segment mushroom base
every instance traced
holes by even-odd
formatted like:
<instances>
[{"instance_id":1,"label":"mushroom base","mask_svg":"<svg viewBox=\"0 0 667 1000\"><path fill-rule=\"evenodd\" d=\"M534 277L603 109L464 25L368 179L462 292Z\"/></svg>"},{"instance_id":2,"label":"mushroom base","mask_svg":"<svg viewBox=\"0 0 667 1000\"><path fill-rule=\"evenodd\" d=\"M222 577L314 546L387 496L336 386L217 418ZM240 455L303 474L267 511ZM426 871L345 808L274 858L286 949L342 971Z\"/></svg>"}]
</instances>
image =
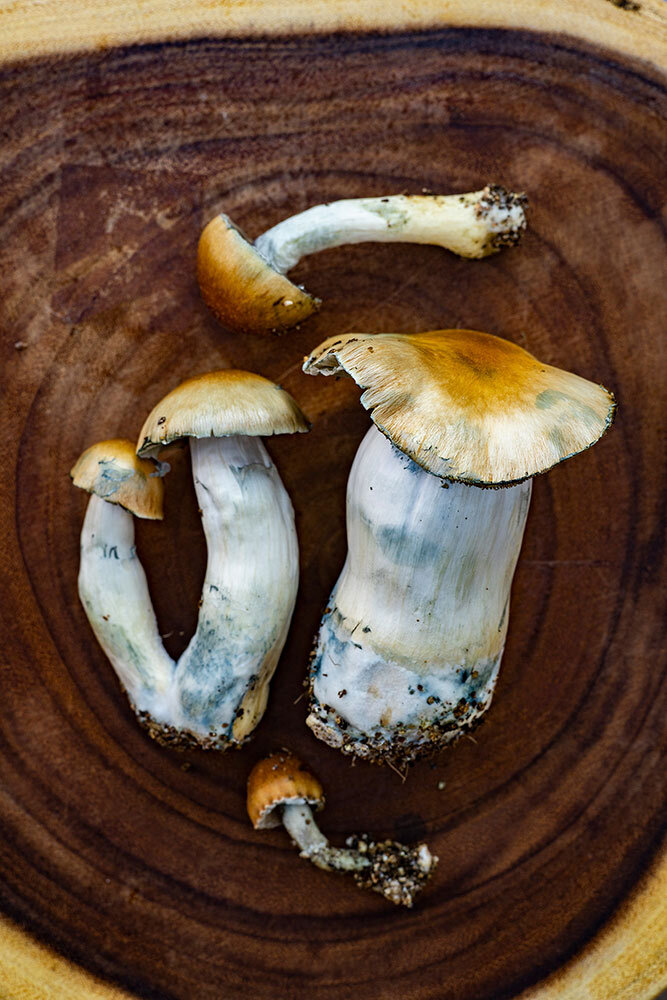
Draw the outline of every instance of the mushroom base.
<instances>
[{"instance_id":1,"label":"mushroom base","mask_svg":"<svg viewBox=\"0 0 667 1000\"><path fill-rule=\"evenodd\" d=\"M180 729L169 724L157 721L149 712L134 710L138 721L152 739L160 745L170 749L181 751L193 749L224 751L230 749L238 749L245 745L252 738L253 732L240 740L230 739L221 734L205 735L186 729Z\"/></svg>"},{"instance_id":2,"label":"mushroom base","mask_svg":"<svg viewBox=\"0 0 667 1000\"><path fill-rule=\"evenodd\" d=\"M424 719L420 725L401 725L391 728L378 729L369 734L349 725L331 708L311 697L309 714L306 723L316 737L335 749L373 764L386 764L400 769L415 763L419 760L436 754L465 735L471 733L481 722L489 705L480 705L462 710L459 720L453 721L450 714L443 712L440 718Z\"/></svg>"}]
</instances>

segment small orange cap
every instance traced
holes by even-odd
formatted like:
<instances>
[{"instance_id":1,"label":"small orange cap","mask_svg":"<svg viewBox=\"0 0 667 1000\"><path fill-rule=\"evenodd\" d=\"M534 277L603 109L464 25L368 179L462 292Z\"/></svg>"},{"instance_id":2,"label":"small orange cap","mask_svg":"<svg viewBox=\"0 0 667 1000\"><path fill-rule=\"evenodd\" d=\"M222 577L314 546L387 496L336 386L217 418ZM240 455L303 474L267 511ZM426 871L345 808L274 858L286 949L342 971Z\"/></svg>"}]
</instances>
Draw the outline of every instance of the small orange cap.
<instances>
[{"instance_id":1,"label":"small orange cap","mask_svg":"<svg viewBox=\"0 0 667 1000\"><path fill-rule=\"evenodd\" d=\"M111 439L94 444L81 455L70 472L74 485L111 503L120 505L138 517L157 520L162 519L164 485L162 479L156 476L154 463L137 457L132 442L125 439Z\"/></svg>"},{"instance_id":2,"label":"small orange cap","mask_svg":"<svg viewBox=\"0 0 667 1000\"><path fill-rule=\"evenodd\" d=\"M278 807L290 803L306 803L318 810L323 808L325 800L323 788L318 780L297 757L286 749L272 754L258 762L253 768L248 778L247 793L247 812L255 829L265 829L279 826L281 821Z\"/></svg>"}]
</instances>

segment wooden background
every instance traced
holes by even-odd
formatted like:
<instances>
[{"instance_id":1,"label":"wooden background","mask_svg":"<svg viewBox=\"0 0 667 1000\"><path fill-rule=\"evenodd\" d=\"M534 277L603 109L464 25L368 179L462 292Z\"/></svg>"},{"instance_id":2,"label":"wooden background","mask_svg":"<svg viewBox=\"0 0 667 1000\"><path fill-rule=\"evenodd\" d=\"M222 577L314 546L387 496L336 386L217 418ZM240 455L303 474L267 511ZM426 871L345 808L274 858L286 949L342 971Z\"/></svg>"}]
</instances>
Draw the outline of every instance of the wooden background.
<instances>
[{"instance_id":1,"label":"wooden background","mask_svg":"<svg viewBox=\"0 0 667 1000\"><path fill-rule=\"evenodd\" d=\"M0 200L2 429L7 448L0 497L4 583L0 782L0 908L15 922L80 966L143 997L299 999L503 1000L531 987L579 953L621 906L620 961L603 960L603 985L554 995L649 998L663 985L655 889L665 796L665 696L661 667L662 469L660 344L664 330L664 86L652 66L561 37L477 28L272 39L209 39L137 46L7 65L0 75ZM618 423L600 445L537 481L514 591L509 638L494 707L474 738L413 769L405 785L390 771L351 763L311 738L298 697L312 635L345 553L344 492L347 470L368 422L353 384L302 376L301 357L337 330L412 330L470 326L513 339L542 359L604 383L618 394ZM226 755L165 752L141 733L75 596L79 533L86 498L71 487L66 473L83 447L104 436L134 436L151 406L183 377L226 364L253 369L285 385L315 422L312 434L269 442L295 506L303 561L298 607L265 719L247 750ZM527 191L533 204L523 247L474 264L429 247L371 246L338 249L306 260L294 274L326 303L320 315L282 338L242 337L222 330L198 299L193 257L201 225L222 208L254 236L283 217L322 200L406 190L464 191L490 180ZM284 834L252 832L244 812L245 777L259 755L285 743L312 762L329 792L322 825L334 840L356 830L429 841L442 860L433 883L410 914L298 861ZM138 541L167 648L177 655L193 629L206 555L184 451L167 481L165 523L138 525ZM24 996L56 996L56 959L38 952L32 986Z\"/></svg>"}]
</instances>

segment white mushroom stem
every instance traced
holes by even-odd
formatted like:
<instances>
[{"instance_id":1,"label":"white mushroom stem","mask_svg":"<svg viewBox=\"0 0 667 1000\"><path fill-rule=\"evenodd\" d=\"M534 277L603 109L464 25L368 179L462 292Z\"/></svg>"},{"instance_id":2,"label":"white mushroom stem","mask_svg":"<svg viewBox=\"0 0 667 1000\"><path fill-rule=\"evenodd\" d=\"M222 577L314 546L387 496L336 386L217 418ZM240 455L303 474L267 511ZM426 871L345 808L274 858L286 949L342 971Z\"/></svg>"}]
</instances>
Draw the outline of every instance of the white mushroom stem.
<instances>
[{"instance_id":1,"label":"white mushroom stem","mask_svg":"<svg viewBox=\"0 0 667 1000\"><path fill-rule=\"evenodd\" d=\"M368 866L370 860L357 850L336 848L332 847L317 826L311 808L305 803L284 805L282 819L283 824L301 850L301 856L309 860L318 867L329 870L334 869L344 871L358 870Z\"/></svg>"},{"instance_id":2,"label":"white mushroom stem","mask_svg":"<svg viewBox=\"0 0 667 1000\"><path fill-rule=\"evenodd\" d=\"M229 739L238 742L253 730L266 708L269 685L285 641L295 603L298 584L298 547L292 506L279 475L259 437L235 436L190 440L193 476L208 548L208 561L196 633L179 661L176 676L183 724L203 734L227 732Z\"/></svg>"},{"instance_id":3,"label":"white mushroom stem","mask_svg":"<svg viewBox=\"0 0 667 1000\"><path fill-rule=\"evenodd\" d=\"M288 803L283 807L282 822L301 850L300 856L307 859L320 868L352 873L358 885L379 892L394 903L411 907L415 896L423 887L435 868L438 860L423 843L411 847L388 840L377 843L365 837L353 837L348 839L349 846L345 848L334 848L317 827L312 811L306 803Z\"/></svg>"},{"instance_id":4,"label":"white mushroom stem","mask_svg":"<svg viewBox=\"0 0 667 1000\"><path fill-rule=\"evenodd\" d=\"M531 480L509 488L493 490L446 482L422 470L372 426L357 452L348 481L347 502L348 556L322 621L311 667L311 711L307 724L324 742L368 759L403 764L440 747L471 727L488 707L495 685L507 631L510 587L522 540L531 494Z\"/></svg>"},{"instance_id":5,"label":"white mushroom stem","mask_svg":"<svg viewBox=\"0 0 667 1000\"><path fill-rule=\"evenodd\" d=\"M269 682L275 670L288 630L298 587L298 549L292 506L278 473L260 439L252 436L191 440L193 476L208 548L208 562L196 632L176 665L162 646L144 572L135 551L132 514L93 495L90 501L81 538L80 596L95 635L114 667L138 715L156 739L173 746L195 745L220 748L241 744L254 729L266 708Z\"/></svg>"},{"instance_id":6,"label":"white mushroom stem","mask_svg":"<svg viewBox=\"0 0 667 1000\"><path fill-rule=\"evenodd\" d=\"M255 248L277 272L285 274L306 255L345 244L365 242L405 242L440 246L464 257L479 258L494 252L504 245L517 243L526 224L524 208L525 196L513 194L496 185L490 185L482 190L460 195L396 195L388 197L345 200L319 205L283 221L261 235L255 242Z\"/></svg>"},{"instance_id":7,"label":"white mushroom stem","mask_svg":"<svg viewBox=\"0 0 667 1000\"><path fill-rule=\"evenodd\" d=\"M169 694L175 664L162 645L144 571L136 553L133 515L121 507L92 494L89 501L81 535L81 558L78 585L81 600L97 639L107 655L136 710L151 713Z\"/></svg>"}]
</instances>

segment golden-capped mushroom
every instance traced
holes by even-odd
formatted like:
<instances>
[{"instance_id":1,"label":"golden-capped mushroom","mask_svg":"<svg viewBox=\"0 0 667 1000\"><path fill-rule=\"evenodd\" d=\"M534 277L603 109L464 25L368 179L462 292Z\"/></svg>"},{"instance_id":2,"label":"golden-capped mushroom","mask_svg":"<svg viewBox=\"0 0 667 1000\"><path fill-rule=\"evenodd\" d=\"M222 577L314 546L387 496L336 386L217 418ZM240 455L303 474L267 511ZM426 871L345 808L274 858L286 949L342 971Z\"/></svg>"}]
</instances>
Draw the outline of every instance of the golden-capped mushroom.
<instances>
[{"instance_id":1,"label":"golden-capped mushroom","mask_svg":"<svg viewBox=\"0 0 667 1000\"><path fill-rule=\"evenodd\" d=\"M290 751L281 751L259 761L252 770L248 780L247 797L247 811L255 829L266 829L283 825L300 849L300 855L322 869L351 873L358 886L378 892L395 904L412 907L415 897L423 888L435 869L438 860L424 842L410 847L391 840L373 841L366 835L348 837L346 848L334 848L316 825L312 810L322 810L325 801L323 788L315 776Z\"/></svg>"},{"instance_id":2,"label":"golden-capped mushroom","mask_svg":"<svg viewBox=\"0 0 667 1000\"><path fill-rule=\"evenodd\" d=\"M309 424L296 403L285 390L255 373L226 369L188 379L163 398L150 413L139 435L138 454L155 458L163 446L179 438L189 438L193 478L208 549L208 559L196 632L176 665L173 691L168 702L148 721L154 736L171 744L191 740L201 745L222 748L241 745L253 731L266 709L270 682L286 638L298 588L298 547L291 501L259 436L308 431Z\"/></svg>"},{"instance_id":3,"label":"golden-capped mushroom","mask_svg":"<svg viewBox=\"0 0 667 1000\"><path fill-rule=\"evenodd\" d=\"M128 440L114 439L95 444L84 452L70 472L74 485L91 493L81 535L81 553L78 586L80 598L96 637L112 664L136 712L150 712L168 695L173 675L174 663L163 648L143 569L136 553L133 516L151 519L162 519L163 481L154 475L154 463L137 458L133 444Z\"/></svg>"},{"instance_id":4,"label":"golden-capped mushroom","mask_svg":"<svg viewBox=\"0 0 667 1000\"><path fill-rule=\"evenodd\" d=\"M526 197L492 184L479 191L455 195L405 195L343 200L316 206L284 220L264 233L252 244L224 213L206 225L199 242L197 258L198 279L204 300L225 326L238 331L278 332L300 323L319 308L320 301L285 277L302 257L331 247L362 242L399 242L436 245L468 258L481 258L519 242L525 226Z\"/></svg>"},{"instance_id":5,"label":"golden-capped mushroom","mask_svg":"<svg viewBox=\"0 0 667 1000\"><path fill-rule=\"evenodd\" d=\"M496 681L508 625L509 595L531 497L531 477L593 445L611 424L616 406L609 391L576 375L542 364L526 351L505 340L475 331L450 330L416 334L349 334L324 341L305 361L304 372L351 376L364 390L361 399L374 423L359 447L347 484L348 556L322 621L310 669L310 728L323 741L371 761L405 764L440 748L476 724L489 706Z\"/></svg>"}]
</instances>

